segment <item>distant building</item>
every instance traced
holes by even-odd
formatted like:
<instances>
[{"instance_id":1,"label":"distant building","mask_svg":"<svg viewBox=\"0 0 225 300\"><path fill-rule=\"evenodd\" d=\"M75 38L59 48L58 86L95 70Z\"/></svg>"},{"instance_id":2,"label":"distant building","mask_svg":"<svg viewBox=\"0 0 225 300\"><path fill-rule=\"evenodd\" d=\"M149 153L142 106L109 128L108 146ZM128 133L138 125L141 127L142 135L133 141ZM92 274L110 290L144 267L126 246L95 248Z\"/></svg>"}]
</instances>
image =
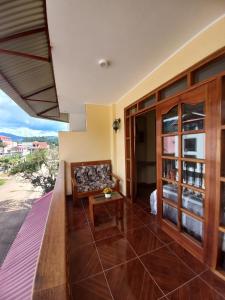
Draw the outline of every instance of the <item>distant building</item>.
<instances>
[{"instance_id":1,"label":"distant building","mask_svg":"<svg viewBox=\"0 0 225 300\"><path fill-rule=\"evenodd\" d=\"M12 143L12 141L10 137L4 136L0 136L0 142L1 140L4 144L4 145L8 146L6 145L11 145Z\"/></svg>"},{"instance_id":2,"label":"distant building","mask_svg":"<svg viewBox=\"0 0 225 300\"><path fill-rule=\"evenodd\" d=\"M41 142L35 141L32 143L33 149L49 149L49 146L47 142Z\"/></svg>"},{"instance_id":3,"label":"distant building","mask_svg":"<svg viewBox=\"0 0 225 300\"><path fill-rule=\"evenodd\" d=\"M23 142L21 143L13 142L10 137L4 136L0 136L0 141L4 142L3 143L3 147L0 147L0 155L8 155L19 154L23 156L25 156L35 151L45 149L49 149L49 146L47 142L41 142L37 141L31 142Z\"/></svg>"},{"instance_id":4,"label":"distant building","mask_svg":"<svg viewBox=\"0 0 225 300\"><path fill-rule=\"evenodd\" d=\"M0 147L0 153L1 155L5 154L9 154L11 153L11 149L16 146L17 146L17 143L13 141L12 140L10 137L4 136L0 136L0 141L3 142L3 147Z\"/></svg>"}]
</instances>

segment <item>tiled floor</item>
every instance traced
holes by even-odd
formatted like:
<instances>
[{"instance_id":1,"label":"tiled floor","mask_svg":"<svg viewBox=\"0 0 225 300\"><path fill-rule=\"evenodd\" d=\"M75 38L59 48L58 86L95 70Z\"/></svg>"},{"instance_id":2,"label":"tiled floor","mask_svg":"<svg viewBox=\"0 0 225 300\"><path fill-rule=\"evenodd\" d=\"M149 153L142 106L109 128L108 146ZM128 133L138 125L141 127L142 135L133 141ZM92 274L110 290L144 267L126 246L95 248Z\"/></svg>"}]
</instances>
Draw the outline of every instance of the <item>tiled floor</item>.
<instances>
[{"instance_id":1,"label":"tiled floor","mask_svg":"<svg viewBox=\"0 0 225 300\"><path fill-rule=\"evenodd\" d=\"M150 215L148 208L143 205L125 203L125 210L124 220L116 223L113 208L100 207L96 214L97 225L94 229L89 221L87 200L82 200L74 207L71 199L68 199L68 206L70 249L70 270L72 293L72 300L104 300L108 299L125 300L175 299L202 300L213 299L217 300L225 299L225 283L208 270L208 268L196 259L174 241L158 227L154 216Z\"/></svg>"}]
</instances>

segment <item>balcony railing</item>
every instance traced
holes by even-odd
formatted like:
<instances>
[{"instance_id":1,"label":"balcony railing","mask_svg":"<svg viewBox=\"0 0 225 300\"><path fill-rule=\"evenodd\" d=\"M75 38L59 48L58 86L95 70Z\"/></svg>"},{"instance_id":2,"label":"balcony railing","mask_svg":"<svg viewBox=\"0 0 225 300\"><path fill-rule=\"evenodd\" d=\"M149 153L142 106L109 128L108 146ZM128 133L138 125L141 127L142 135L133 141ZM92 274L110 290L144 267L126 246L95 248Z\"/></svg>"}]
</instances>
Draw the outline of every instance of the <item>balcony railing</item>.
<instances>
[{"instance_id":1,"label":"balcony railing","mask_svg":"<svg viewBox=\"0 0 225 300\"><path fill-rule=\"evenodd\" d=\"M65 162L61 161L59 168L59 172L54 189L50 207L43 241L40 252L34 285L33 294L33 299L58 299L63 300L68 298L67 253L67 241L66 243L67 236L66 232L67 228L66 223L65 176Z\"/></svg>"}]
</instances>

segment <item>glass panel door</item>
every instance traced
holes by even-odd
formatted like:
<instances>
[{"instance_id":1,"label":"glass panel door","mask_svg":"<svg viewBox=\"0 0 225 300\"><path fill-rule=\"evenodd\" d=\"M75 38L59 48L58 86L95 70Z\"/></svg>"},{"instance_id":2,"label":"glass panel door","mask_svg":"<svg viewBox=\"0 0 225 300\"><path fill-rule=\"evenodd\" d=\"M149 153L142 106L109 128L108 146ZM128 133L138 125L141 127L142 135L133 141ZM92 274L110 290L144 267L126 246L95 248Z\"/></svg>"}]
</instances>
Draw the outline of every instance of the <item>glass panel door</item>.
<instances>
[{"instance_id":1,"label":"glass panel door","mask_svg":"<svg viewBox=\"0 0 225 300\"><path fill-rule=\"evenodd\" d=\"M205 128L205 103L202 98L196 101L191 99L189 94L189 98L181 101L178 99L177 103L169 108L164 114L162 109L161 118L161 155L160 159L161 163L161 171L160 188L162 200L162 219L182 233L189 236L193 240L200 244L204 243L205 202L205 172L206 166L205 141L206 137Z\"/></svg>"}]
</instances>

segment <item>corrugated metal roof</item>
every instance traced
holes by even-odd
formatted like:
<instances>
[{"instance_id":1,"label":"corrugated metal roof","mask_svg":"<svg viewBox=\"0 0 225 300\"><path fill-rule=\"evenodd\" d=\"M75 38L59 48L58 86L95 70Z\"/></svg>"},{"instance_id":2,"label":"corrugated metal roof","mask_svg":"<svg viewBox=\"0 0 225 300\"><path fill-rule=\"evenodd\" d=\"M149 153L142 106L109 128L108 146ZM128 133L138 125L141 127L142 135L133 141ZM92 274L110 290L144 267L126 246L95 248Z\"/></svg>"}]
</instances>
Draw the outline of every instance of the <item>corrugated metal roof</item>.
<instances>
[{"instance_id":1,"label":"corrugated metal roof","mask_svg":"<svg viewBox=\"0 0 225 300\"><path fill-rule=\"evenodd\" d=\"M25 110L31 115L44 118L55 119L63 121L68 121L67 114L61 114L59 110L58 101L51 58L50 48L48 36L48 30L46 16L46 5L44 0L12 0L10 1L0 0L0 88Z\"/></svg>"}]
</instances>

